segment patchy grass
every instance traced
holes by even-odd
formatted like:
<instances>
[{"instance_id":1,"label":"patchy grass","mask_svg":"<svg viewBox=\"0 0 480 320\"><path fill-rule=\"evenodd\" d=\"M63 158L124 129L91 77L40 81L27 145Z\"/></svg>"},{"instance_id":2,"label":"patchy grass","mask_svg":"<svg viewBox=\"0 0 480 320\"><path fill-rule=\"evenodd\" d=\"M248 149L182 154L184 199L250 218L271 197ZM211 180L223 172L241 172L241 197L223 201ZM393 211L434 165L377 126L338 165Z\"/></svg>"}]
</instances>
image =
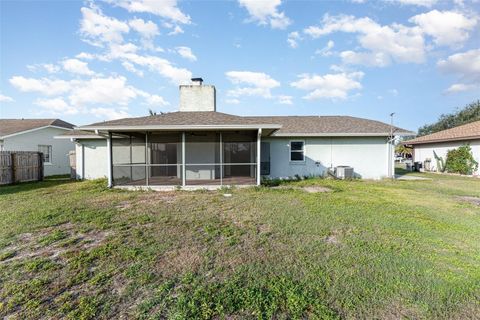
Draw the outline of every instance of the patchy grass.
<instances>
[{"instance_id":1,"label":"patchy grass","mask_svg":"<svg viewBox=\"0 0 480 320\"><path fill-rule=\"evenodd\" d=\"M262 319L311 318L318 319L357 318L476 319L480 313L480 207L470 199L480 198L480 179L430 174L426 181L341 181L312 179L284 184L279 188L228 189L215 192L131 192L105 189L105 181L71 182L55 180L4 187L0 189L0 316L15 319L53 318L87 319L98 318L199 318ZM227 190L232 196L222 196Z\"/></svg>"}]
</instances>

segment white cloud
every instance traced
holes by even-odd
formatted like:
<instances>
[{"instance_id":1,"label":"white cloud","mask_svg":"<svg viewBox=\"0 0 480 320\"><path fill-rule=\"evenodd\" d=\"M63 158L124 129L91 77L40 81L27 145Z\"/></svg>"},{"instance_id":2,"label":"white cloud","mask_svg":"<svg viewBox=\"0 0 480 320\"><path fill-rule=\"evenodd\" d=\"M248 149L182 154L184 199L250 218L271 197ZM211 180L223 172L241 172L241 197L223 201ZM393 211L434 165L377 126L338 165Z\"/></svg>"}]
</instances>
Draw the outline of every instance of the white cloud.
<instances>
[{"instance_id":1,"label":"white cloud","mask_svg":"<svg viewBox=\"0 0 480 320\"><path fill-rule=\"evenodd\" d=\"M359 33L358 40L361 46L368 51L364 52L358 52L348 51L344 56L346 59L345 63L365 63L366 54L377 58L379 66L385 66L392 60L399 62L407 62L420 63L425 60L425 48L424 39L420 28L416 27L409 28L399 24L393 24L390 26L382 26L367 17L359 18L344 15L336 16L325 15L323 19L321 27L313 26L304 29L304 33L316 38L336 32Z\"/></svg>"},{"instance_id":2,"label":"white cloud","mask_svg":"<svg viewBox=\"0 0 480 320\"><path fill-rule=\"evenodd\" d=\"M177 26L174 27L172 31L167 34L170 36L171 36L184 33L184 31L181 27L177 25Z\"/></svg>"},{"instance_id":3,"label":"white cloud","mask_svg":"<svg viewBox=\"0 0 480 320\"><path fill-rule=\"evenodd\" d=\"M455 83L447 89L447 92L452 93L480 88L480 49L473 49L465 52L454 54L445 59L438 61L437 66L442 72L459 76L459 83Z\"/></svg>"},{"instance_id":4,"label":"white cloud","mask_svg":"<svg viewBox=\"0 0 480 320\"><path fill-rule=\"evenodd\" d=\"M389 92L389 93L394 96L398 96L399 93L397 89L391 89L387 91Z\"/></svg>"},{"instance_id":5,"label":"white cloud","mask_svg":"<svg viewBox=\"0 0 480 320\"><path fill-rule=\"evenodd\" d=\"M329 40L326 45L326 46L321 49L315 51L315 54L323 56L330 56L334 53L330 50L334 48L334 41L330 40Z\"/></svg>"},{"instance_id":6,"label":"white cloud","mask_svg":"<svg viewBox=\"0 0 480 320\"><path fill-rule=\"evenodd\" d=\"M127 33L130 31L128 24L115 18L103 15L102 11L93 5L89 8L85 7L81 7L82 19L80 23L80 33L84 36L86 41L96 46L102 46L107 43L119 43L123 42L123 33Z\"/></svg>"},{"instance_id":7,"label":"white cloud","mask_svg":"<svg viewBox=\"0 0 480 320\"><path fill-rule=\"evenodd\" d=\"M40 68L45 70L46 71L51 74L56 73L57 73L62 69L57 65L53 64L49 64L45 63L46 64L39 64L31 65L27 65L27 69L30 71L35 72Z\"/></svg>"},{"instance_id":8,"label":"white cloud","mask_svg":"<svg viewBox=\"0 0 480 320\"><path fill-rule=\"evenodd\" d=\"M408 26L396 23L389 25L381 25L367 17L360 18L344 15L333 16L327 15L323 17L321 26L309 26L302 31L313 38L318 38L336 32L340 32L357 34L358 43L365 50L355 51L343 51L340 55L344 64L359 64L384 67L394 62L403 63L423 63L426 58L426 53L430 48L425 43L425 36L431 36L435 45L458 46L464 43L470 36L469 32L473 29L477 22L476 18L470 18L460 13L449 11L442 11L433 10L429 12L414 16L408 20L414 25Z\"/></svg>"},{"instance_id":9,"label":"white cloud","mask_svg":"<svg viewBox=\"0 0 480 320\"><path fill-rule=\"evenodd\" d=\"M69 105L65 102L63 98L55 98L51 99L38 99L33 103L46 109L49 113L56 114L66 114L71 115L76 114L80 111L78 109Z\"/></svg>"},{"instance_id":10,"label":"white cloud","mask_svg":"<svg viewBox=\"0 0 480 320\"><path fill-rule=\"evenodd\" d=\"M469 37L469 32L474 28L477 23L477 19L467 17L461 13L450 11L443 11L433 10L429 12L417 15L408 20L418 25L424 33L433 37L435 44L447 46L458 46L464 43Z\"/></svg>"},{"instance_id":11,"label":"white cloud","mask_svg":"<svg viewBox=\"0 0 480 320\"><path fill-rule=\"evenodd\" d=\"M143 71L139 70L131 63L127 61L123 61L122 64L122 65L126 70L135 74L138 76L143 77Z\"/></svg>"},{"instance_id":12,"label":"white cloud","mask_svg":"<svg viewBox=\"0 0 480 320\"><path fill-rule=\"evenodd\" d=\"M159 34L158 26L154 23L151 20L146 22L142 19L137 18L130 20L128 24L134 30L141 34L142 37L147 38L152 38Z\"/></svg>"},{"instance_id":13,"label":"white cloud","mask_svg":"<svg viewBox=\"0 0 480 320\"><path fill-rule=\"evenodd\" d=\"M112 108L107 108L100 107L96 108L93 108L88 112L99 118L106 118L110 120L118 119L131 117L131 115L127 112L124 110L119 110Z\"/></svg>"},{"instance_id":14,"label":"white cloud","mask_svg":"<svg viewBox=\"0 0 480 320\"><path fill-rule=\"evenodd\" d=\"M414 5L419 6L430 7L436 4L438 0L390 0L390 2L405 5Z\"/></svg>"},{"instance_id":15,"label":"white cloud","mask_svg":"<svg viewBox=\"0 0 480 320\"><path fill-rule=\"evenodd\" d=\"M268 75L264 73L259 72L243 71L230 71L225 73L229 81L238 86L236 88L228 91L227 95L231 97L236 98L243 96L258 96L266 98L272 98L271 89L275 88L280 86L280 82L272 78Z\"/></svg>"},{"instance_id":16,"label":"white cloud","mask_svg":"<svg viewBox=\"0 0 480 320\"><path fill-rule=\"evenodd\" d=\"M250 16L250 20L258 23L261 25L265 25L269 24L273 29L284 29L289 26L292 22L285 14L284 12L279 12L277 7L281 5L281 0L265 0L261 1L257 0L238 0L240 5L241 6L246 8Z\"/></svg>"},{"instance_id":17,"label":"white cloud","mask_svg":"<svg viewBox=\"0 0 480 320\"><path fill-rule=\"evenodd\" d=\"M90 60L94 59L96 56L90 53L82 52L78 54L74 57L78 59Z\"/></svg>"},{"instance_id":18,"label":"white cloud","mask_svg":"<svg viewBox=\"0 0 480 320\"><path fill-rule=\"evenodd\" d=\"M163 18L171 20L172 22L184 24L191 24L191 17L183 13L177 6L177 0L163 0L159 1L149 0L104 0L111 4L119 6L131 12L148 13L156 15Z\"/></svg>"},{"instance_id":19,"label":"white cloud","mask_svg":"<svg viewBox=\"0 0 480 320\"><path fill-rule=\"evenodd\" d=\"M62 94L68 92L71 88L70 82L62 80L53 80L46 78L37 79L33 78L27 78L20 76L15 76L9 79L9 81L14 87L23 92L37 92L49 96Z\"/></svg>"},{"instance_id":20,"label":"white cloud","mask_svg":"<svg viewBox=\"0 0 480 320\"><path fill-rule=\"evenodd\" d=\"M178 54L182 57L188 60L192 61L196 61L197 59L195 55L193 53L191 49L191 48L184 46L180 46L175 48Z\"/></svg>"},{"instance_id":21,"label":"white cloud","mask_svg":"<svg viewBox=\"0 0 480 320\"><path fill-rule=\"evenodd\" d=\"M382 52L375 52L377 53L369 52L360 52L348 51L344 51L339 54L342 59L343 63L348 64L358 64L368 66L374 66L381 67L388 66L391 62L390 58L386 53Z\"/></svg>"},{"instance_id":22,"label":"white cloud","mask_svg":"<svg viewBox=\"0 0 480 320\"><path fill-rule=\"evenodd\" d=\"M240 100L238 99L232 98L234 99L226 99L225 102L229 104L239 104L240 102Z\"/></svg>"},{"instance_id":23,"label":"white cloud","mask_svg":"<svg viewBox=\"0 0 480 320\"><path fill-rule=\"evenodd\" d=\"M168 60L155 56L150 56L148 55L144 56L133 53L122 54L121 58L130 62L141 66L146 67L152 71L156 72L165 77L169 79L172 83L176 84L185 83L189 81L192 77L192 73L188 70L184 68L178 68L171 64Z\"/></svg>"},{"instance_id":24,"label":"white cloud","mask_svg":"<svg viewBox=\"0 0 480 320\"><path fill-rule=\"evenodd\" d=\"M77 59L66 59L61 62L62 65L64 69L68 72L81 75L94 75L95 73L91 70L89 68L87 63Z\"/></svg>"},{"instance_id":25,"label":"white cloud","mask_svg":"<svg viewBox=\"0 0 480 320\"><path fill-rule=\"evenodd\" d=\"M0 102L14 102L14 99L8 96L1 94L0 95Z\"/></svg>"},{"instance_id":26,"label":"white cloud","mask_svg":"<svg viewBox=\"0 0 480 320\"><path fill-rule=\"evenodd\" d=\"M461 92L465 91L469 91L478 88L479 86L471 84L468 84L458 83L450 86L446 91L446 93L452 93L452 94Z\"/></svg>"},{"instance_id":27,"label":"white cloud","mask_svg":"<svg viewBox=\"0 0 480 320\"><path fill-rule=\"evenodd\" d=\"M293 103L292 99L294 98L292 96L284 95L279 95L277 98L279 104L283 104L292 105Z\"/></svg>"},{"instance_id":28,"label":"white cloud","mask_svg":"<svg viewBox=\"0 0 480 320\"><path fill-rule=\"evenodd\" d=\"M350 91L361 89L362 85L359 81L363 78L364 74L363 72L353 72L349 73L343 73L319 75L315 74L303 74L299 75L299 80L291 83L291 86L303 90L310 92L302 98L309 100L313 100L322 98L333 99L346 99Z\"/></svg>"},{"instance_id":29,"label":"white cloud","mask_svg":"<svg viewBox=\"0 0 480 320\"><path fill-rule=\"evenodd\" d=\"M47 109L52 113L65 113L72 114L77 111L88 112L90 107L116 106L122 108L126 108L133 99L139 98L143 98L146 104L153 105L169 105L161 96L153 95L127 84L127 79L121 76L99 77L95 77L88 80L80 80L76 79L68 81L62 80L53 80L44 78L38 79L26 78L15 76L9 80L15 87L24 92L37 92L46 96L55 96L54 98L46 99L37 99L36 104Z\"/></svg>"},{"instance_id":30,"label":"white cloud","mask_svg":"<svg viewBox=\"0 0 480 320\"><path fill-rule=\"evenodd\" d=\"M287 42L291 48L297 48L298 46L298 41L302 39L299 33L300 32L295 31L294 32L290 32L288 35Z\"/></svg>"}]
</instances>

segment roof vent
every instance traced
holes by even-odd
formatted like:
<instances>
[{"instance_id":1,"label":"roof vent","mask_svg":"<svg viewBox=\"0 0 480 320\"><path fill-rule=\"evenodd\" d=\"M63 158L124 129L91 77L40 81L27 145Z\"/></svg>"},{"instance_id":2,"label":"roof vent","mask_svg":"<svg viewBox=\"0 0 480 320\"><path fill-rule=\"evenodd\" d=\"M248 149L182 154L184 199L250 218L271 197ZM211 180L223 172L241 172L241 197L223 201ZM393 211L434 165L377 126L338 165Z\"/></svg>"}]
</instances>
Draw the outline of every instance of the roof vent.
<instances>
[{"instance_id":1,"label":"roof vent","mask_svg":"<svg viewBox=\"0 0 480 320\"><path fill-rule=\"evenodd\" d=\"M203 81L204 80L200 77L196 78L191 78L191 81L194 83L192 84L202 85Z\"/></svg>"}]
</instances>

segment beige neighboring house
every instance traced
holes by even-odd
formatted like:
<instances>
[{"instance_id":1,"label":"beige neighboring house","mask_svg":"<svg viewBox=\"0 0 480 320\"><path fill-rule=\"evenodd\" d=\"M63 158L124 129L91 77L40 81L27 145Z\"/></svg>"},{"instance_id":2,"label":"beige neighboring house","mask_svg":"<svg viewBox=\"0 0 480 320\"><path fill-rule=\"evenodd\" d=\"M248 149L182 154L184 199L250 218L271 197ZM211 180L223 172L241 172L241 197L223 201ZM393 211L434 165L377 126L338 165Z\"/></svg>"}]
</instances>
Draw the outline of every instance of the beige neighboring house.
<instances>
[{"instance_id":1,"label":"beige neighboring house","mask_svg":"<svg viewBox=\"0 0 480 320\"><path fill-rule=\"evenodd\" d=\"M455 149L463 145L468 144L470 145L473 156L476 161L480 163L480 121L476 121L470 123L424 136L419 137L402 143L413 146L414 151L413 153L414 161L423 163L424 165L429 163L430 168L425 168L430 171L437 171L437 163L435 159L434 151L438 157L442 157L445 161L448 150ZM480 175L480 169L475 173Z\"/></svg>"},{"instance_id":2,"label":"beige neighboring house","mask_svg":"<svg viewBox=\"0 0 480 320\"><path fill-rule=\"evenodd\" d=\"M53 139L54 137L65 133L72 130L74 125L59 119L0 119L0 151L38 151L44 154L44 176L64 174L70 174L70 169L68 155L69 152L75 149L74 143L68 140Z\"/></svg>"}]
</instances>

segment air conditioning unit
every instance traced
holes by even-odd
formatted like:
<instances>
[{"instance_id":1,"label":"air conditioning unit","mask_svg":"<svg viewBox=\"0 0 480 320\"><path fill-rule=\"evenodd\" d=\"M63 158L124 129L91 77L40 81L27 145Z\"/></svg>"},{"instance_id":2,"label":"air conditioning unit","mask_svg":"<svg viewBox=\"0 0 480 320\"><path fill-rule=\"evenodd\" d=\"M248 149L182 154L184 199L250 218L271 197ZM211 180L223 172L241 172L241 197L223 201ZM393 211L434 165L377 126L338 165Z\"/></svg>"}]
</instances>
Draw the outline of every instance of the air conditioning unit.
<instances>
[{"instance_id":1,"label":"air conditioning unit","mask_svg":"<svg viewBox=\"0 0 480 320\"><path fill-rule=\"evenodd\" d=\"M348 166L336 166L334 172L335 176L339 179L353 179L354 177L354 170L352 167Z\"/></svg>"}]
</instances>

